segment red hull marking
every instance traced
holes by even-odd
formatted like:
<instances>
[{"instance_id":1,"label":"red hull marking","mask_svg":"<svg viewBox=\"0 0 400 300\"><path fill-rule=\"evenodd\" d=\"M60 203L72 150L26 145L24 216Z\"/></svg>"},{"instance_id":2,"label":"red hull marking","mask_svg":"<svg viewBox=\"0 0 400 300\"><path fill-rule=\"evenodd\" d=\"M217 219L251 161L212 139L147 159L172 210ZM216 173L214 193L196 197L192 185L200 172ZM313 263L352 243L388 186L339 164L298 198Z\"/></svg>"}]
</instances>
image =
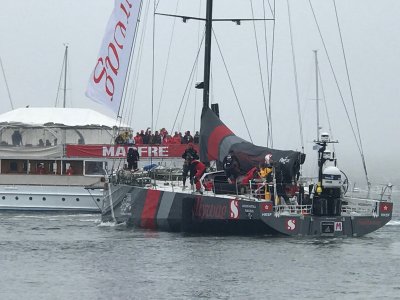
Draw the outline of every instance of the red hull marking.
<instances>
[{"instance_id":1,"label":"red hull marking","mask_svg":"<svg viewBox=\"0 0 400 300\"><path fill-rule=\"evenodd\" d=\"M380 209L381 213L388 213L392 212L393 207L393 203L391 202L381 202L380 205Z\"/></svg>"},{"instance_id":2,"label":"red hull marking","mask_svg":"<svg viewBox=\"0 0 400 300\"><path fill-rule=\"evenodd\" d=\"M149 189L147 193L143 209L141 216L141 227L143 228L154 229L156 228L156 224L155 220L158 206L160 199L161 192L162 191Z\"/></svg>"},{"instance_id":3,"label":"red hull marking","mask_svg":"<svg viewBox=\"0 0 400 300\"><path fill-rule=\"evenodd\" d=\"M226 137L226 136L233 135L233 132L228 128L224 125L220 125L215 128L211 133L208 139L208 153L209 151L208 158L209 160L213 160L218 159L219 145L222 139Z\"/></svg>"}]
</instances>

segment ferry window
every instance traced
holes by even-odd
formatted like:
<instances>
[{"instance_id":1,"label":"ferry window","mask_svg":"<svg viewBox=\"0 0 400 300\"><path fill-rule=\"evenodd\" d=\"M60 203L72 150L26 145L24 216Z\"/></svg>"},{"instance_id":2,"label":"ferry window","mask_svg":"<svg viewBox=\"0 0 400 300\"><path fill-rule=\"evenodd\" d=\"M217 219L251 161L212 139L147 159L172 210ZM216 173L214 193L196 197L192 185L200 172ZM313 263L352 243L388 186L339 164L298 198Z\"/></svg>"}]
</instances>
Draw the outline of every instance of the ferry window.
<instances>
[{"instance_id":1,"label":"ferry window","mask_svg":"<svg viewBox=\"0 0 400 300\"><path fill-rule=\"evenodd\" d=\"M93 161L85 161L85 175L103 175L103 162Z\"/></svg>"},{"instance_id":2,"label":"ferry window","mask_svg":"<svg viewBox=\"0 0 400 300\"><path fill-rule=\"evenodd\" d=\"M83 161L69 161L63 163L63 173L66 175L83 175ZM71 169L70 170L70 171L67 170Z\"/></svg>"},{"instance_id":3,"label":"ferry window","mask_svg":"<svg viewBox=\"0 0 400 300\"><path fill-rule=\"evenodd\" d=\"M17 163L18 162L12 161L10 163L10 170L11 172L15 172L19 171L17 169Z\"/></svg>"}]
</instances>

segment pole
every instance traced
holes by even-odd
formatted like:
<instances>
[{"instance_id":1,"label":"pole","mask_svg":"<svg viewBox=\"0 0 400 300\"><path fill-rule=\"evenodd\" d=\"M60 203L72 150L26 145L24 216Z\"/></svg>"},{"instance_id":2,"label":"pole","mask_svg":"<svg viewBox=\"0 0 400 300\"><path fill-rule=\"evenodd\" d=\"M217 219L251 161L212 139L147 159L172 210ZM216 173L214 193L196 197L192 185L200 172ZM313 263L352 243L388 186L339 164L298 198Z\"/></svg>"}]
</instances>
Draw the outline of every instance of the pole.
<instances>
[{"instance_id":1,"label":"pole","mask_svg":"<svg viewBox=\"0 0 400 300\"><path fill-rule=\"evenodd\" d=\"M203 109L209 106L209 100L210 80L210 76L211 66L210 68L211 60L211 48L212 26L212 10L213 0L207 0L206 15L206 22L205 43L205 47L204 70L204 79L203 102Z\"/></svg>"}]
</instances>

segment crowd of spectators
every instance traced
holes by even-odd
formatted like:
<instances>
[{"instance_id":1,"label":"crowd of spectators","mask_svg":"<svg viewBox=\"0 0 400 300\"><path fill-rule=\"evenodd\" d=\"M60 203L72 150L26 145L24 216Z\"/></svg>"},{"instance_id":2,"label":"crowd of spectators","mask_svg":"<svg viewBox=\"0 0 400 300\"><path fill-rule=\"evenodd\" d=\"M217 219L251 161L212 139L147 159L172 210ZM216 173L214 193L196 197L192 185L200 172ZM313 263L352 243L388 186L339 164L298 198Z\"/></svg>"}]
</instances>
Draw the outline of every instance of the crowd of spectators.
<instances>
[{"instance_id":1,"label":"crowd of spectators","mask_svg":"<svg viewBox=\"0 0 400 300\"><path fill-rule=\"evenodd\" d=\"M121 133L116 137L115 142L116 144L139 145L159 145L182 144L190 144L188 143L198 144L200 136L198 130L193 137L189 131L185 131L184 135L180 132L176 131L172 137L164 127L159 131L152 133L149 127L146 131L142 130L134 136L132 132L126 131Z\"/></svg>"}]
</instances>

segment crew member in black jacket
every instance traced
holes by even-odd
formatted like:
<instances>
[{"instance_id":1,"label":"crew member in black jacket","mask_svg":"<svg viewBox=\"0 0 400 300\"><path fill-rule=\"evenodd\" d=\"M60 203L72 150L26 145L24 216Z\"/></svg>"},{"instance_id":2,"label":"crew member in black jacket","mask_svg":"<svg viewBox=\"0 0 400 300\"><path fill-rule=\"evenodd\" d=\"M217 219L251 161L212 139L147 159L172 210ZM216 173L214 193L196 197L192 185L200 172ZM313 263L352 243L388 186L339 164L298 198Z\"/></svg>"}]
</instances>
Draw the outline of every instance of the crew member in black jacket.
<instances>
[{"instance_id":1,"label":"crew member in black jacket","mask_svg":"<svg viewBox=\"0 0 400 300\"><path fill-rule=\"evenodd\" d=\"M186 179L189 172L190 180L190 184L193 185L194 170L192 166L191 167L191 162L194 160L198 160L199 158L197 151L193 148L193 144L189 143L187 148L185 151L182 155L182 157L185 161L184 160L183 171L183 188L187 187L186 186Z\"/></svg>"},{"instance_id":2,"label":"crew member in black jacket","mask_svg":"<svg viewBox=\"0 0 400 300\"><path fill-rule=\"evenodd\" d=\"M137 170L138 168L138 163L137 163L139 159L139 154L137 150L133 148L129 148L127 156L128 168L130 170Z\"/></svg>"}]
</instances>

